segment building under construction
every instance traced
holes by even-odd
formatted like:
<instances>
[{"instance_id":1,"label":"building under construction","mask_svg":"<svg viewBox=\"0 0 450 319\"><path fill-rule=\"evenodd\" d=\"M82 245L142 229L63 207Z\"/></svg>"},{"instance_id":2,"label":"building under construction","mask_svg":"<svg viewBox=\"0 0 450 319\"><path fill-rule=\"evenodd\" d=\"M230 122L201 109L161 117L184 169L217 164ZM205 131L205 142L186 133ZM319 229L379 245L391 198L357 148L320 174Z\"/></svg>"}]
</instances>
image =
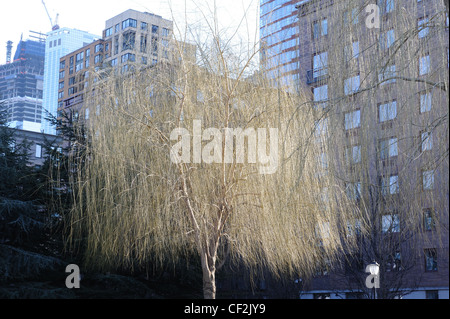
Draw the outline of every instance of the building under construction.
<instances>
[{"instance_id":1,"label":"building under construction","mask_svg":"<svg viewBox=\"0 0 450 319\"><path fill-rule=\"evenodd\" d=\"M23 40L21 39L17 47L13 60L11 62L11 55L6 56L10 61L3 65L0 65L0 109L7 112L9 125L12 127L25 130L39 132L41 119L42 108L43 86L45 47L45 42L39 40Z\"/></svg>"}]
</instances>

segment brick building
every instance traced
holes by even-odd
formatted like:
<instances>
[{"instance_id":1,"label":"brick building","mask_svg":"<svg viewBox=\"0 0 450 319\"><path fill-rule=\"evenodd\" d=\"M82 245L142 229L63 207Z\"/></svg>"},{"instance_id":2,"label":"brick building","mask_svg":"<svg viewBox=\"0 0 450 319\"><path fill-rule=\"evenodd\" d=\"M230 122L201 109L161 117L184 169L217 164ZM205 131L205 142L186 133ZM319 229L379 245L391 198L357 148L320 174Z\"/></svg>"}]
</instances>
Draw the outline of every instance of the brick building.
<instances>
[{"instance_id":1,"label":"brick building","mask_svg":"<svg viewBox=\"0 0 450 319\"><path fill-rule=\"evenodd\" d=\"M84 98L86 93L85 90L89 85L90 77L92 73L100 70L103 66L104 59L110 54L110 42L100 39L87 45L64 56L60 59L58 95L58 111L61 112L69 109L74 112L74 116L78 117L83 105ZM90 114L83 114L87 118Z\"/></svg>"},{"instance_id":2,"label":"brick building","mask_svg":"<svg viewBox=\"0 0 450 319\"><path fill-rule=\"evenodd\" d=\"M360 239L357 255L343 257L340 263L326 263L321 266L314 279L302 282L300 298L362 298L373 297L372 292L365 287L365 267L374 260L380 263L382 289L378 290L383 298L448 298L449 285L448 270L448 109L448 15L442 1L378 0L380 25L376 28L368 17L376 11L366 10L367 3L360 1L309 0L299 2L297 6L299 38L296 75L300 87L310 93L311 105L317 112L317 134L326 136L324 155L327 159L326 169L338 175L342 181L342 187L373 220L368 234Z\"/></svg>"},{"instance_id":3,"label":"brick building","mask_svg":"<svg viewBox=\"0 0 450 319\"><path fill-rule=\"evenodd\" d=\"M177 46L182 48L186 58L195 62L196 56L196 45L174 41L172 32L173 22L152 13L138 11L130 9L106 21L102 39L97 40L81 48L66 55L60 59L58 101L58 110L60 114L64 111L78 118L89 119L89 109L83 109L83 102L87 96L86 88L96 82L103 71L114 70L116 76L118 71L123 74L136 68L145 68L152 67L158 63L169 63L178 61Z\"/></svg>"}]
</instances>

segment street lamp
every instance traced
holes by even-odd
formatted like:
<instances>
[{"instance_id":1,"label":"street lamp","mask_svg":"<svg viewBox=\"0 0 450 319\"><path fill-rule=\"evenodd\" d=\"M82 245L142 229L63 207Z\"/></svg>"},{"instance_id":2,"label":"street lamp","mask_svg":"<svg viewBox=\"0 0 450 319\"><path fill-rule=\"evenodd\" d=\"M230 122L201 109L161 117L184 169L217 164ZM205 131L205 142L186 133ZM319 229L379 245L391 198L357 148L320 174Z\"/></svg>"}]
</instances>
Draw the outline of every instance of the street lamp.
<instances>
[{"instance_id":1,"label":"street lamp","mask_svg":"<svg viewBox=\"0 0 450 319\"><path fill-rule=\"evenodd\" d=\"M373 263L368 265L367 267L371 275L378 276L379 272L379 265L378 263L374 261Z\"/></svg>"}]
</instances>

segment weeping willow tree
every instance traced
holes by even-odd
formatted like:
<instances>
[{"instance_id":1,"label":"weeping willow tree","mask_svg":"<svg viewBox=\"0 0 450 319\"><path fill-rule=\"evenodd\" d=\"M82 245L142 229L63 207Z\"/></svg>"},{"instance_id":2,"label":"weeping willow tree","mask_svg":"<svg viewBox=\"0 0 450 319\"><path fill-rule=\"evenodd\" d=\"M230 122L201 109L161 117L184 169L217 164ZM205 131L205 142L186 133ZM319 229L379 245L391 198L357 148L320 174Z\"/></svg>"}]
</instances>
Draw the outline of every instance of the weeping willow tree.
<instances>
[{"instance_id":1,"label":"weeping willow tree","mask_svg":"<svg viewBox=\"0 0 450 319\"><path fill-rule=\"evenodd\" d=\"M216 298L215 275L227 259L233 262L242 262L252 270L268 269L277 275L296 274L305 277L312 274L326 263L332 263L339 252L352 246L355 237L347 236L347 224L361 218L359 209L345 194L345 190L332 174L323 174L323 163L317 160L323 152L317 142L324 137L318 133L313 110L305 103L306 95L294 93L289 87L276 87L263 76L245 77L259 51L254 48L241 57L231 48L230 41L223 41L214 23L210 23L210 50L200 50L200 66L184 55L183 42L174 42L175 59L170 63L161 63L148 68L132 67L133 71L122 74L116 70L104 70L110 74L96 81L95 94L90 94L84 107L89 108L87 160L78 165L75 199L68 231L68 243L75 245L81 240L87 266L103 269L125 266L131 268L148 264L167 264L193 253L198 255L202 268L204 298Z\"/></svg>"},{"instance_id":2,"label":"weeping willow tree","mask_svg":"<svg viewBox=\"0 0 450 319\"><path fill-rule=\"evenodd\" d=\"M365 286L365 265L375 260L380 264L382 286L378 297L390 298L407 292L406 288L416 289L423 276L410 275L424 272L424 260L429 260L431 256L424 256L430 251L439 255L440 264L444 270L448 265L448 17L448 10L442 1L419 2L386 0L377 2L354 0L334 1L308 1L299 7L299 28L311 37L302 49L305 54L300 56L300 65L312 68L312 105L316 112L316 118L326 122L329 133L323 147L328 171L346 190L347 195L360 209L366 233L358 237L358 251L342 261L342 279L334 288L346 287L354 291L372 293Z\"/></svg>"}]
</instances>

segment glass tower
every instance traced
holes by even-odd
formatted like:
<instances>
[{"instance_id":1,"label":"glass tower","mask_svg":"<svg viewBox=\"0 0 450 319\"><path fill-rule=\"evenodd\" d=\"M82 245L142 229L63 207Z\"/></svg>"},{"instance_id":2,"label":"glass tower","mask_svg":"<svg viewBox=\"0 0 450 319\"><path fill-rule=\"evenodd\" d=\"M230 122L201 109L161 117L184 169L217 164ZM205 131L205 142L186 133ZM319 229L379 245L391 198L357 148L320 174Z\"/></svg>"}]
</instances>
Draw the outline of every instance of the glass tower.
<instances>
[{"instance_id":1,"label":"glass tower","mask_svg":"<svg viewBox=\"0 0 450 319\"><path fill-rule=\"evenodd\" d=\"M260 0L260 27L261 51L261 67L271 79L278 80L279 84L283 85L293 81L297 81L298 75L298 31L296 5L305 1L277 0Z\"/></svg>"},{"instance_id":2,"label":"glass tower","mask_svg":"<svg viewBox=\"0 0 450 319\"><path fill-rule=\"evenodd\" d=\"M92 42L101 37L81 30L66 28L61 28L47 33L45 56L44 79L43 102L42 108L43 106L41 125L41 131L47 134L56 135L56 129L50 125L50 122L46 120L48 116L47 112L56 117L57 115L58 103L58 86L60 78L64 78L64 74L60 74L60 58Z\"/></svg>"}]
</instances>

